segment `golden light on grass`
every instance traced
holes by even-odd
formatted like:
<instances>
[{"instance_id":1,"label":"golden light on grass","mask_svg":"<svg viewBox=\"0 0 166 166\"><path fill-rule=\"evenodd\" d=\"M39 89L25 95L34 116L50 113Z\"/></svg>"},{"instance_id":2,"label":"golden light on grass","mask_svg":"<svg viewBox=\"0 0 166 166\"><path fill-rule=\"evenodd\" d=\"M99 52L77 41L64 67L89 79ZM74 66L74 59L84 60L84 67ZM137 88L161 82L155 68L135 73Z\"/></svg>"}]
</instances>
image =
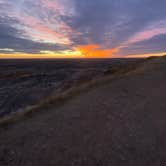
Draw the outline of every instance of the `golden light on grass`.
<instances>
[{"instance_id":1,"label":"golden light on grass","mask_svg":"<svg viewBox=\"0 0 166 166\"><path fill-rule=\"evenodd\" d=\"M142 54L128 55L124 57L126 58L145 58L155 56L162 56L166 55L166 52L162 52L160 53L152 53Z\"/></svg>"}]
</instances>

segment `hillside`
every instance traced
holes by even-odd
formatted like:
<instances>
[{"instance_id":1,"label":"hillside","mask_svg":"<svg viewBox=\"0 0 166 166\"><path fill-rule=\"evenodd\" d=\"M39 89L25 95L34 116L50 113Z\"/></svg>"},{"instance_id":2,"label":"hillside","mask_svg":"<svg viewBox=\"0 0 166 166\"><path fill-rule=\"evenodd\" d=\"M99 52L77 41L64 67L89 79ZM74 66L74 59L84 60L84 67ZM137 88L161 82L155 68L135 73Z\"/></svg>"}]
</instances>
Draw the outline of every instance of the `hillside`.
<instances>
[{"instance_id":1,"label":"hillside","mask_svg":"<svg viewBox=\"0 0 166 166\"><path fill-rule=\"evenodd\" d=\"M43 111L24 119L11 124L4 125L0 127L0 165L5 166L39 166L88 166L106 166L110 165L119 166L160 166L166 164L166 105L165 101L166 97L166 57L161 57L147 60L136 68L126 72L116 79L104 81L104 83L93 87L76 95L69 100L67 100L60 105L52 104Z\"/></svg>"}]
</instances>

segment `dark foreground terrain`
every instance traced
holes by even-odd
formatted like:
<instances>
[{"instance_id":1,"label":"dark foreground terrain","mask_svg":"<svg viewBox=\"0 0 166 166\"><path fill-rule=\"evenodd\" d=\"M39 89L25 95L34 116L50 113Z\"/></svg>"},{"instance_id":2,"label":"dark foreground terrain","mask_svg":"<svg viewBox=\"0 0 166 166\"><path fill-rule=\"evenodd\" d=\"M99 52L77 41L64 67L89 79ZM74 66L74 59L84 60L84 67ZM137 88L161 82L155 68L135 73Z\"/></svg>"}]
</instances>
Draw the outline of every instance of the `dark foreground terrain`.
<instances>
[{"instance_id":1,"label":"dark foreground terrain","mask_svg":"<svg viewBox=\"0 0 166 166\"><path fill-rule=\"evenodd\" d=\"M0 118L15 112L20 111L24 111L25 108L38 103L50 96L60 93L65 90L72 86L76 86L76 84L81 83L97 78L101 77L107 73L111 74L114 70L119 68L123 68L129 64L140 62L142 60L134 59L119 59L109 60L111 59L95 60L63 60L58 60L0 60Z\"/></svg>"},{"instance_id":2,"label":"dark foreground terrain","mask_svg":"<svg viewBox=\"0 0 166 166\"><path fill-rule=\"evenodd\" d=\"M0 130L0 166L166 166L166 101L166 57L161 57L147 60L136 68L123 74L124 75L114 79L109 79L102 84L90 88L86 91L80 93L64 103L60 106L52 105L42 112L23 119L11 124L1 125Z\"/></svg>"}]
</instances>

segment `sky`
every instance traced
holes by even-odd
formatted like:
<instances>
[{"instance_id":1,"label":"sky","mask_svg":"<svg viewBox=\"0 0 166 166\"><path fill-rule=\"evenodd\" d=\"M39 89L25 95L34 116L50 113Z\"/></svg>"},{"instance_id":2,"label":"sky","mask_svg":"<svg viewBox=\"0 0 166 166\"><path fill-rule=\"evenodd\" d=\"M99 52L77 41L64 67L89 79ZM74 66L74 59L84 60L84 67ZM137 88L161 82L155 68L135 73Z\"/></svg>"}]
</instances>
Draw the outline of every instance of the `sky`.
<instances>
[{"instance_id":1,"label":"sky","mask_svg":"<svg viewBox=\"0 0 166 166\"><path fill-rule=\"evenodd\" d=\"M141 57L162 55L166 54L166 0L0 0L0 58L90 58L133 57Z\"/></svg>"}]
</instances>

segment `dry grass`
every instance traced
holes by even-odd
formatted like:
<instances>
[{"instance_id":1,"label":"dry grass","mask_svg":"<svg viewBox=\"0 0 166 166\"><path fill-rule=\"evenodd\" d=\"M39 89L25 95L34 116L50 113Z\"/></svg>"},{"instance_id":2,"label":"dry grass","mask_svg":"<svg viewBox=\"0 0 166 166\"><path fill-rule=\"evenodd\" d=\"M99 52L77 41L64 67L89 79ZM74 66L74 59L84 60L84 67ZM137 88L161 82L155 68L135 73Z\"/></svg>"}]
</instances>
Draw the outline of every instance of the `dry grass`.
<instances>
[{"instance_id":1,"label":"dry grass","mask_svg":"<svg viewBox=\"0 0 166 166\"><path fill-rule=\"evenodd\" d=\"M8 78L12 79L16 79L21 78L28 77L32 75L32 73L20 72L16 72L16 73L2 74L0 75L0 79L8 79Z\"/></svg>"}]
</instances>

